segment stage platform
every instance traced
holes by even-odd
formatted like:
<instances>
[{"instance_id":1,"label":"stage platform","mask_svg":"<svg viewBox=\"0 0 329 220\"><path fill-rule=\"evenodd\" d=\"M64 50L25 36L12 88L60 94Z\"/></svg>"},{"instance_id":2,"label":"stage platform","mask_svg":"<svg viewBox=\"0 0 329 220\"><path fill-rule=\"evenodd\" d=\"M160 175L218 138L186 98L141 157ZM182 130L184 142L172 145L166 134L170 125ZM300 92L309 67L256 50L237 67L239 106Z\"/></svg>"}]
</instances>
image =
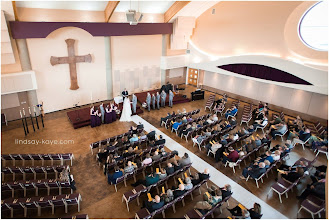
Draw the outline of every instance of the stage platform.
<instances>
[{"instance_id":1,"label":"stage platform","mask_svg":"<svg viewBox=\"0 0 329 220\"><path fill-rule=\"evenodd\" d=\"M88 107L85 107L81 108L76 108L75 110L67 112L67 115L74 128L75 129L80 128L86 126L90 126L90 108ZM143 112L143 111L137 104L136 110L136 114L142 114ZM122 111L123 103L120 103L118 107L118 109ZM122 114L118 115L117 116L117 120L119 120L121 115ZM95 108L96 110L99 106L100 105L95 105ZM105 106L110 103L104 103L104 107ZM79 121L78 119L79 117Z\"/></svg>"},{"instance_id":2,"label":"stage platform","mask_svg":"<svg viewBox=\"0 0 329 220\"><path fill-rule=\"evenodd\" d=\"M150 92L151 96L154 92L155 95L156 93L157 92L161 90L152 90L148 91L139 93L135 93L135 94L137 97L139 103L141 104L146 101L147 92ZM173 99L173 105L183 103L190 102L190 99L182 97L184 96L180 94L176 94ZM167 93L166 100L166 106L168 106L169 102L169 96ZM151 104L152 106L152 103Z\"/></svg>"}]
</instances>

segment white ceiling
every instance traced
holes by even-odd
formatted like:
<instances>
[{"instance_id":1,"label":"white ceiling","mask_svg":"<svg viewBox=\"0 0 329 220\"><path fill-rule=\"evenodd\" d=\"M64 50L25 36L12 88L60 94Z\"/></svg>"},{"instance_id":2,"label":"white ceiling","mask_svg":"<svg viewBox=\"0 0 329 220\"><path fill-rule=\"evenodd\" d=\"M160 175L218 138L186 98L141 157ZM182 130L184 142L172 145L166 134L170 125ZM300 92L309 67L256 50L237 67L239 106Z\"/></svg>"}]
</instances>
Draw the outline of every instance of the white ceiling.
<instances>
[{"instance_id":1,"label":"white ceiling","mask_svg":"<svg viewBox=\"0 0 329 220\"><path fill-rule=\"evenodd\" d=\"M139 10L140 12L145 13L159 13L161 14L166 12L174 2L169 0L167 1L120 1L115 11L116 12L125 12L129 10L129 9L133 9L137 11Z\"/></svg>"},{"instance_id":2,"label":"white ceiling","mask_svg":"<svg viewBox=\"0 0 329 220\"><path fill-rule=\"evenodd\" d=\"M56 9L81 10L96 11L104 11L105 8L108 2L109 1L16 1L16 7L35 8Z\"/></svg>"},{"instance_id":3,"label":"white ceiling","mask_svg":"<svg viewBox=\"0 0 329 220\"><path fill-rule=\"evenodd\" d=\"M189 3L176 14L170 21L171 22L172 22L179 16L192 16L196 18L197 18L207 10L212 7L220 1L192 1Z\"/></svg>"},{"instance_id":4,"label":"white ceiling","mask_svg":"<svg viewBox=\"0 0 329 220\"><path fill-rule=\"evenodd\" d=\"M100 11L104 11L108 2L109 1L16 1L17 7L32 8L58 9L79 10ZM167 11L167 9L175 2L170 0L164 1L138 1L132 0L134 1L120 1L115 11L116 12L125 12L130 9L138 10L143 13L163 13Z\"/></svg>"}]
</instances>

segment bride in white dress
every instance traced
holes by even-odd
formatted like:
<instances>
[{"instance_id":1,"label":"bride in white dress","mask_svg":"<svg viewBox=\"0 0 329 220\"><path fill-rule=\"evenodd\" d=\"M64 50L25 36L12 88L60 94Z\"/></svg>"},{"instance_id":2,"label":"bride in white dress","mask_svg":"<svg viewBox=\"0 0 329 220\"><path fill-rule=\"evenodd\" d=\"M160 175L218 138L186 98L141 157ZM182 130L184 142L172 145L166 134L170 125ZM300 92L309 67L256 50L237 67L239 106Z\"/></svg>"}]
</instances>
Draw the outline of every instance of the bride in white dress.
<instances>
[{"instance_id":1,"label":"bride in white dress","mask_svg":"<svg viewBox=\"0 0 329 220\"><path fill-rule=\"evenodd\" d=\"M120 121L124 122L125 121L130 122L128 121L132 121L131 117L132 113L130 99L127 97L124 99L122 112L121 116Z\"/></svg>"}]
</instances>

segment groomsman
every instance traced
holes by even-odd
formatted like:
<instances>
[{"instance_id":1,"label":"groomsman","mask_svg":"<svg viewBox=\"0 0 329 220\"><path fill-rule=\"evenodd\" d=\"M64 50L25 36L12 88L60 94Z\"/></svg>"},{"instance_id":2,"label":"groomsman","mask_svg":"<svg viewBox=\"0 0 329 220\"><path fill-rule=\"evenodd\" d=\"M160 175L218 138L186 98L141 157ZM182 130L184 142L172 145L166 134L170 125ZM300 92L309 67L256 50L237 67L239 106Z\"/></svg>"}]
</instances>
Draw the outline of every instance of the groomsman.
<instances>
[{"instance_id":1,"label":"groomsman","mask_svg":"<svg viewBox=\"0 0 329 220\"><path fill-rule=\"evenodd\" d=\"M157 106L158 111L160 108L160 96L159 92L157 92L156 96Z\"/></svg>"},{"instance_id":2,"label":"groomsman","mask_svg":"<svg viewBox=\"0 0 329 220\"><path fill-rule=\"evenodd\" d=\"M169 106L172 107L173 106L173 102L174 94L170 89L169 94Z\"/></svg>"},{"instance_id":3,"label":"groomsman","mask_svg":"<svg viewBox=\"0 0 329 220\"><path fill-rule=\"evenodd\" d=\"M133 114L136 114L137 98L137 95L136 97L134 93L132 96L132 102Z\"/></svg>"},{"instance_id":4,"label":"groomsman","mask_svg":"<svg viewBox=\"0 0 329 220\"><path fill-rule=\"evenodd\" d=\"M156 107L155 104L156 99L154 93L152 95L152 105L154 111Z\"/></svg>"},{"instance_id":5,"label":"groomsman","mask_svg":"<svg viewBox=\"0 0 329 220\"><path fill-rule=\"evenodd\" d=\"M167 95L164 90L162 90L161 95L161 106L164 107L165 107L166 95Z\"/></svg>"},{"instance_id":6,"label":"groomsman","mask_svg":"<svg viewBox=\"0 0 329 220\"><path fill-rule=\"evenodd\" d=\"M151 98L151 96L149 92L147 94L146 102L149 113L150 112Z\"/></svg>"}]
</instances>

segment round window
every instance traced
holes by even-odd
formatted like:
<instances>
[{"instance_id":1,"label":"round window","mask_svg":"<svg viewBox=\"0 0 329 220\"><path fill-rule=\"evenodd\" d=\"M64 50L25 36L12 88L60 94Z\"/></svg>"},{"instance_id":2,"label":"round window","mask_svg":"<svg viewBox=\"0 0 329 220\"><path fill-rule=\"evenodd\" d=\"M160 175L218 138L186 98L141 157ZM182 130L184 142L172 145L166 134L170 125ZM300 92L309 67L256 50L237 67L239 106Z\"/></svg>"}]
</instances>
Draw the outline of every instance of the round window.
<instances>
[{"instance_id":1,"label":"round window","mask_svg":"<svg viewBox=\"0 0 329 220\"><path fill-rule=\"evenodd\" d=\"M299 35L302 41L308 46L316 50L328 51L328 4L327 0L322 2L319 2L314 5L308 10L306 12L303 16L299 24Z\"/></svg>"}]
</instances>

